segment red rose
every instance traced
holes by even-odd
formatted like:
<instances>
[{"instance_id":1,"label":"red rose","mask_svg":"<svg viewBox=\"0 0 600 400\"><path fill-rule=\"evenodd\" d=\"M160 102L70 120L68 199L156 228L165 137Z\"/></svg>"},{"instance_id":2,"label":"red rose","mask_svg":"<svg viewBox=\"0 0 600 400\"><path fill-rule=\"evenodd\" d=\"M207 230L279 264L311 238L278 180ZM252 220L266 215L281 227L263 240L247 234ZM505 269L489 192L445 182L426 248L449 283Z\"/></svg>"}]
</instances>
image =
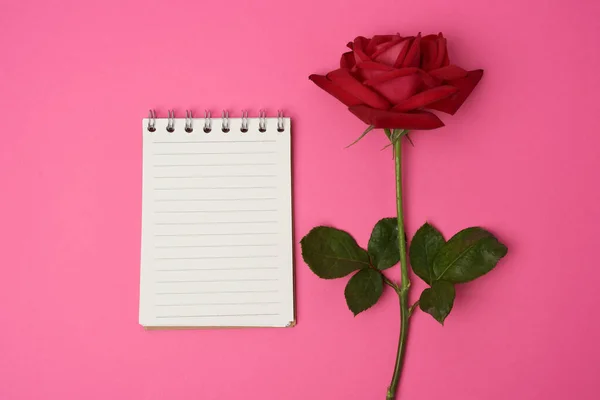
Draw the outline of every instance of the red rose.
<instances>
[{"instance_id":1,"label":"red rose","mask_svg":"<svg viewBox=\"0 0 600 400\"><path fill-rule=\"evenodd\" d=\"M398 35L381 35L368 39L360 36L347 45L352 51L342 54L340 68L330 72L325 76L312 74L309 78L320 87L349 107L350 111L366 123L377 128L402 129L433 129L445 125L438 117L425 109L440 111L454 115L483 76L483 70L467 71L450 63L445 39L441 33L437 35L406 37Z\"/></svg>"}]
</instances>

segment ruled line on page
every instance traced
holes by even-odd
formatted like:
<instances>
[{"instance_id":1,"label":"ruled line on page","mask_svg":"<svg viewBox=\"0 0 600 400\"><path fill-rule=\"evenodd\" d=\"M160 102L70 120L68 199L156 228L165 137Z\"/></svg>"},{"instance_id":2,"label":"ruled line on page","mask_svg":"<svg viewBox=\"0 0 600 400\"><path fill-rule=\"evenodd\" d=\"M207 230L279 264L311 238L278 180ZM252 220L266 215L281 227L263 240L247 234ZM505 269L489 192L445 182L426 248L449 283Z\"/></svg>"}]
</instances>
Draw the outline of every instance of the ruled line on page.
<instances>
[{"instance_id":1,"label":"ruled line on page","mask_svg":"<svg viewBox=\"0 0 600 400\"><path fill-rule=\"evenodd\" d=\"M176 316L168 315L157 315L156 318L192 318L215 317L237 317L260 316L279 316L279 313L259 313L255 314L225 314L203 315L174 315Z\"/></svg>"},{"instance_id":2,"label":"ruled line on page","mask_svg":"<svg viewBox=\"0 0 600 400\"><path fill-rule=\"evenodd\" d=\"M178 153L180 152L172 153L155 153L152 155L159 156L168 156L191 155L237 155L262 154L260 155L269 154L276 154L276 151L246 151L242 152L192 152Z\"/></svg>"},{"instance_id":3,"label":"ruled line on page","mask_svg":"<svg viewBox=\"0 0 600 400\"><path fill-rule=\"evenodd\" d=\"M274 197L245 197L240 198L218 198L214 199L210 198L204 198L182 199L157 199L153 201L157 202L183 202L206 201L239 201L262 200L275 200L278 198Z\"/></svg>"},{"instance_id":4,"label":"ruled line on page","mask_svg":"<svg viewBox=\"0 0 600 400\"><path fill-rule=\"evenodd\" d=\"M242 302L220 303L213 303L209 302L199 303L189 303L167 304L155 304L156 307L168 307L189 306L208 306L215 305L219 306L224 305L258 305L277 304L281 304L281 302L275 301L265 301L263 302Z\"/></svg>"},{"instance_id":5,"label":"ruled line on page","mask_svg":"<svg viewBox=\"0 0 600 400\"><path fill-rule=\"evenodd\" d=\"M279 245L277 244L219 244L217 245L172 245L156 246L155 248L165 249L174 248L219 248L242 247L271 247Z\"/></svg>"},{"instance_id":6,"label":"ruled line on page","mask_svg":"<svg viewBox=\"0 0 600 400\"><path fill-rule=\"evenodd\" d=\"M162 272L173 272L194 271L243 271L266 270L276 270L281 267L237 267L225 268L219 267L221 268L189 268L167 269L155 269L155 271Z\"/></svg>"},{"instance_id":7,"label":"ruled line on page","mask_svg":"<svg viewBox=\"0 0 600 400\"><path fill-rule=\"evenodd\" d=\"M277 223L277 221L204 221L202 222L155 222L155 225L195 225L218 224L245 224L254 223L258 224L269 223Z\"/></svg>"},{"instance_id":8,"label":"ruled line on page","mask_svg":"<svg viewBox=\"0 0 600 400\"><path fill-rule=\"evenodd\" d=\"M223 143L274 143L277 141L273 139L263 139L261 140L216 140L194 141L195 140L183 141L154 141L151 143L158 144L200 144Z\"/></svg>"},{"instance_id":9,"label":"ruled line on page","mask_svg":"<svg viewBox=\"0 0 600 400\"><path fill-rule=\"evenodd\" d=\"M224 164L156 164L152 166L155 167L211 167L221 167L221 166L225 167L250 166L273 166L278 165L275 163L228 163Z\"/></svg>"},{"instance_id":10,"label":"ruled line on page","mask_svg":"<svg viewBox=\"0 0 600 400\"><path fill-rule=\"evenodd\" d=\"M275 174L251 175L237 175L201 175L179 176L154 176L153 179L193 179L214 178L273 178L278 176Z\"/></svg>"},{"instance_id":11,"label":"ruled line on page","mask_svg":"<svg viewBox=\"0 0 600 400\"><path fill-rule=\"evenodd\" d=\"M203 190L214 190L229 189L233 190L252 189L252 190L259 189L277 189L277 186L190 186L184 187L156 187L152 189L155 190Z\"/></svg>"},{"instance_id":12,"label":"ruled line on page","mask_svg":"<svg viewBox=\"0 0 600 400\"><path fill-rule=\"evenodd\" d=\"M159 237L173 237L192 236L190 237L197 236L243 236L266 235L275 235L279 232L233 232L227 233L192 233L170 234L154 234L154 236Z\"/></svg>"},{"instance_id":13,"label":"ruled line on page","mask_svg":"<svg viewBox=\"0 0 600 400\"><path fill-rule=\"evenodd\" d=\"M236 259L259 258L276 258L278 255L248 255L246 256L229 256L225 257L221 256L213 256L205 257L207 256L193 257L159 257L153 259L157 260L184 260L207 259Z\"/></svg>"},{"instance_id":14,"label":"ruled line on page","mask_svg":"<svg viewBox=\"0 0 600 400\"><path fill-rule=\"evenodd\" d=\"M199 294L219 294L242 293L277 293L279 290L245 290L243 291L203 291L197 292L199 291L193 292L157 292L156 295L185 295L194 294L192 295Z\"/></svg>"},{"instance_id":15,"label":"ruled line on page","mask_svg":"<svg viewBox=\"0 0 600 400\"><path fill-rule=\"evenodd\" d=\"M179 214L208 213L240 213L263 212L276 212L276 209L251 209L247 210L161 210L153 212L156 214Z\"/></svg>"},{"instance_id":16,"label":"ruled line on page","mask_svg":"<svg viewBox=\"0 0 600 400\"><path fill-rule=\"evenodd\" d=\"M278 278L269 278L255 279L252 278L248 279L223 279L201 280L161 280L155 282L161 284L182 283L210 283L233 282L267 282L278 281Z\"/></svg>"}]
</instances>

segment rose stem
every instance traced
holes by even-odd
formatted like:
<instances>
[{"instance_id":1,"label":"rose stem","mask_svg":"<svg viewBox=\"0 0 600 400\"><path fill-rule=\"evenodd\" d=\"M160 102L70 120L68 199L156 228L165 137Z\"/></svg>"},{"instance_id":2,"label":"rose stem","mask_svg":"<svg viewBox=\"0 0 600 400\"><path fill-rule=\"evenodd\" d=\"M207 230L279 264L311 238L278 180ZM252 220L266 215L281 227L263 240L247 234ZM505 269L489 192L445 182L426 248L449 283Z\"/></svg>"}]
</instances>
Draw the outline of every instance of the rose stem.
<instances>
[{"instance_id":1,"label":"rose stem","mask_svg":"<svg viewBox=\"0 0 600 400\"><path fill-rule=\"evenodd\" d=\"M395 367L391 383L387 392L386 400L395 400L403 363L406 343L409 325L409 312L408 295L410 284L407 261L406 250L406 239L404 226L402 192L402 137L396 140L393 145L395 157L396 197L398 231L398 235L400 255L401 281L400 288L396 285L392 286L398 295L400 302L400 317L401 323L398 348Z\"/></svg>"}]
</instances>

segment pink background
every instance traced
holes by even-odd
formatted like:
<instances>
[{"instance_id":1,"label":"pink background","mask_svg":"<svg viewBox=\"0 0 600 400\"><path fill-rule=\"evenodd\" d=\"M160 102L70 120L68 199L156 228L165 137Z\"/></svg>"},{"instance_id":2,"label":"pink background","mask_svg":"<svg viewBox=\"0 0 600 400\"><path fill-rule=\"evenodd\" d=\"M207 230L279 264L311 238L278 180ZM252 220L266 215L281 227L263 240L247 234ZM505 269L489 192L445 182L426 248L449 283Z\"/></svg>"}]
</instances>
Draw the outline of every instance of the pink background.
<instances>
[{"instance_id":1,"label":"pink background","mask_svg":"<svg viewBox=\"0 0 600 400\"><path fill-rule=\"evenodd\" d=\"M316 224L331 224L350 231L365 246L372 226L379 218L394 215L393 163L381 132L373 133L352 149L343 150L365 126L306 78L312 72L324 73L336 65L347 41L359 34L444 32L450 41L451 59L465 68L485 68L484 79L456 117L445 117L447 127L433 132L413 132L414 147L405 151L408 234L428 219L448 236L470 224L491 228L509 247L509 253L496 270L475 283L459 287L454 310L443 328L427 315L418 313L413 322L400 399L500 400L511 399L597 399L600 350L598 237L600 192L598 185L600 133L600 58L598 50L600 3L594 0L425 0L413 2L393 0L213 1L143 1L57 2L4 0L0 12L0 118L2 141L0 148L0 399L249 399L280 400L331 399L360 400L383 399L391 375L398 332L398 304L389 291L372 310L353 319L342 296L346 279L322 282L310 272L297 252L297 327L292 329L145 331L137 324L140 231L141 147L140 119L153 107L164 117L171 107L182 117L186 108L233 111L283 108L293 119L295 234L298 240ZM413 296L424 287L415 280Z\"/></svg>"}]
</instances>

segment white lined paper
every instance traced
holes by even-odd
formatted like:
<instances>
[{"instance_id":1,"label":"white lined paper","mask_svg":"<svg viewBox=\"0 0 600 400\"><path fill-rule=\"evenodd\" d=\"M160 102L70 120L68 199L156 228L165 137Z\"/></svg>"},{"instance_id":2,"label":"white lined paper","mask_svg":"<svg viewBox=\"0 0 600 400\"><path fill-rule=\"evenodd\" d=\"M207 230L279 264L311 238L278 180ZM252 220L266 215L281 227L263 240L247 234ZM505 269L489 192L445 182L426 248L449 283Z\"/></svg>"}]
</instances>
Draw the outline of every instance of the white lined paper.
<instances>
[{"instance_id":1,"label":"white lined paper","mask_svg":"<svg viewBox=\"0 0 600 400\"><path fill-rule=\"evenodd\" d=\"M290 119L284 118L284 132L276 131L277 118L267 118L267 132L258 132L258 119L250 119L248 132L241 132L241 119L230 118L230 132L220 132L221 119L214 118L210 134L203 131L204 119L193 119L193 133L184 132L185 119L175 119L175 132L167 133L167 119L156 119L156 132L147 131L148 120L143 119L143 180L142 243L139 320L141 325L150 327L291 326L294 320L291 213Z\"/></svg>"}]
</instances>

